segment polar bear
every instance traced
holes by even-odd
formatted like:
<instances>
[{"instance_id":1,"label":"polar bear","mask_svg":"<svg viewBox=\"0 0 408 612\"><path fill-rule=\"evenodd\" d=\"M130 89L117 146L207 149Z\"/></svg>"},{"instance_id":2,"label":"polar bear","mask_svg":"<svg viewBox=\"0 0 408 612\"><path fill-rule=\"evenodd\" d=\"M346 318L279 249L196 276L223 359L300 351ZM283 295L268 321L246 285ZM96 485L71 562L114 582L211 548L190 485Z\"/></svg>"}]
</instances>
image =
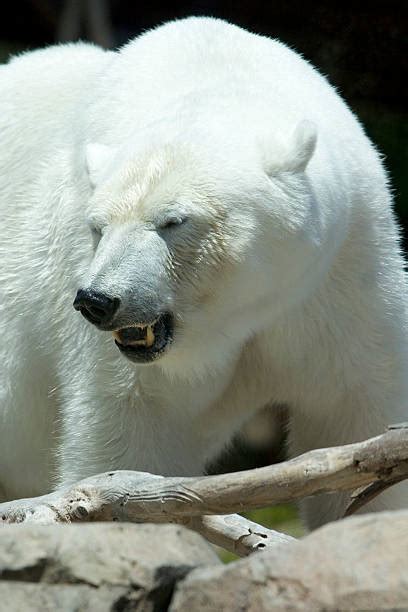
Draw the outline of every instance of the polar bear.
<instances>
[{"instance_id":1,"label":"polar bear","mask_svg":"<svg viewBox=\"0 0 408 612\"><path fill-rule=\"evenodd\" d=\"M286 404L291 408L290 453L296 455L313 448L356 441L382 432L387 424L407 420L407 336L406 277L386 174L378 153L354 116L330 84L311 65L283 44L213 18L189 18L164 25L137 38L115 53L84 44L66 45L26 54L0 68L0 212L1 216L0 277L1 382L0 387L0 481L7 498L45 493L53 486L112 469L136 469L167 475L200 474L253 414L267 404ZM338 517L344 511L345 497L323 496L306 500L303 512L312 527ZM371 509L404 507L408 502L407 488L401 485L372 502Z\"/></svg>"}]
</instances>

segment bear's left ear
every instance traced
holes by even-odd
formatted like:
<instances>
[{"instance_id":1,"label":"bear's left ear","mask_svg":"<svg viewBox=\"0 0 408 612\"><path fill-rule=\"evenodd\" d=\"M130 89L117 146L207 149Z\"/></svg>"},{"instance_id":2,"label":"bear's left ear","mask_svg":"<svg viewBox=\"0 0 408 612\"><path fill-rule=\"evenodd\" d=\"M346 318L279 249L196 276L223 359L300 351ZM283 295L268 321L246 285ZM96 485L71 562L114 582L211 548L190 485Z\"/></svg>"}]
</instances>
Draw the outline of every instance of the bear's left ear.
<instances>
[{"instance_id":1,"label":"bear's left ear","mask_svg":"<svg viewBox=\"0 0 408 612\"><path fill-rule=\"evenodd\" d=\"M307 120L302 120L296 127L290 137L285 151L281 157L272 166L269 173L273 174L284 171L289 172L303 172L306 168L315 150L317 139L317 130L315 124Z\"/></svg>"},{"instance_id":2,"label":"bear's left ear","mask_svg":"<svg viewBox=\"0 0 408 612\"><path fill-rule=\"evenodd\" d=\"M92 187L95 187L100 181L104 171L114 155L114 150L111 148L105 145L97 143L91 143L86 145L85 150L86 166Z\"/></svg>"}]
</instances>

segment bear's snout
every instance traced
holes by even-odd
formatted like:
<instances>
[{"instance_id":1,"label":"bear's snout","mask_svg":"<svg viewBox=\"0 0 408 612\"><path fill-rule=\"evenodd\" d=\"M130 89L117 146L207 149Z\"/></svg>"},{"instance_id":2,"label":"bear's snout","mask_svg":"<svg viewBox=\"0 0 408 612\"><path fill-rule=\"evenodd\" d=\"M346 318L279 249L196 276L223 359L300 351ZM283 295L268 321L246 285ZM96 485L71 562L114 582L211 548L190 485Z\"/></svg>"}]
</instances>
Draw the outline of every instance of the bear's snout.
<instances>
[{"instance_id":1,"label":"bear's snout","mask_svg":"<svg viewBox=\"0 0 408 612\"><path fill-rule=\"evenodd\" d=\"M83 316L90 322L97 326L103 325L105 327L111 323L120 305L120 300L117 298L112 298L100 292L98 292L88 289L79 289L75 298L73 305L76 310L80 311Z\"/></svg>"}]
</instances>

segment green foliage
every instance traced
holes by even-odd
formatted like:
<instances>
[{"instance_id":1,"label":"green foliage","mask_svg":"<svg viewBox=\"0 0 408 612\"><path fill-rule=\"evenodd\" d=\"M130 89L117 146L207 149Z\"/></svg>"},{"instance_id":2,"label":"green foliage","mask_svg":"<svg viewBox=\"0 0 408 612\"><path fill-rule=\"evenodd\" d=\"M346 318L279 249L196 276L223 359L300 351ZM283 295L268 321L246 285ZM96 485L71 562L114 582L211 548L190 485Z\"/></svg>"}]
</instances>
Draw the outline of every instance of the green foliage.
<instances>
[{"instance_id":1,"label":"green foliage","mask_svg":"<svg viewBox=\"0 0 408 612\"><path fill-rule=\"evenodd\" d=\"M282 505L256 510L242 514L247 518L268 528L283 532L296 537L300 537L306 533L299 518L297 508L291 504L282 504ZM221 559L225 564L238 559L238 557L232 553L222 550L219 553Z\"/></svg>"}]
</instances>

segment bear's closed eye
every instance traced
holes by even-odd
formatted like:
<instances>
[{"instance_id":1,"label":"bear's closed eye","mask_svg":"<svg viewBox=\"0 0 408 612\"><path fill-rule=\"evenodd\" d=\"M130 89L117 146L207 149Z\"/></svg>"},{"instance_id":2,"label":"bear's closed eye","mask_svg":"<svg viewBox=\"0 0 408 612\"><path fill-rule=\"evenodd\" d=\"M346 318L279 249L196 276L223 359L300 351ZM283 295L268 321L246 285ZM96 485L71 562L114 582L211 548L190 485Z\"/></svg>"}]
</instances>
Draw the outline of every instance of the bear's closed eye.
<instances>
[{"instance_id":1,"label":"bear's closed eye","mask_svg":"<svg viewBox=\"0 0 408 612\"><path fill-rule=\"evenodd\" d=\"M160 230L167 229L171 229L182 225L186 223L188 219L188 217L180 216L173 216L171 217L166 219L162 222L158 226Z\"/></svg>"}]
</instances>

